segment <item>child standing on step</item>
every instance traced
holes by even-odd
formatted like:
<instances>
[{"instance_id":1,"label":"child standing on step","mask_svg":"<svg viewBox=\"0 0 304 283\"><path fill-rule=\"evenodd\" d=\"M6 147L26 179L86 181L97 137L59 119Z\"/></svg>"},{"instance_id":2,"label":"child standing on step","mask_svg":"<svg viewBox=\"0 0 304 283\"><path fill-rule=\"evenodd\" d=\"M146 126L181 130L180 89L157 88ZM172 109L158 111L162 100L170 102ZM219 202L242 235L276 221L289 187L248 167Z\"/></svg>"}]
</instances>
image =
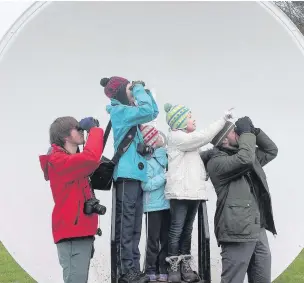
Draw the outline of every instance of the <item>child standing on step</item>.
<instances>
[{"instance_id":1,"label":"child standing on step","mask_svg":"<svg viewBox=\"0 0 304 283\"><path fill-rule=\"evenodd\" d=\"M170 223L170 206L169 201L165 199L164 190L165 188L166 178L167 156L165 146L165 142L157 129L149 125L142 125L141 130L145 145L149 146L153 149L151 153L146 156L147 162L147 168L148 182L142 182L142 188L144 192L143 198L144 200L144 212L146 215L146 223L147 239L146 248L145 271L151 282L167 282L167 265L166 260L168 249L168 230Z\"/></svg>"},{"instance_id":2,"label":"child standing on step","mask_svg":"<svg viewBox=\"0 0 304 283\"><path fill-rule=\"evenodd\" d=\"M190 264L192 259L191 252L191 242L193 225L198 209L200 202L207 199L206 192L206 172L199 153L199 149L211 142L224 126L227 119L232 118L231 113L227 112L223 117L213 123L207 128L202 131L196 131L196 124L190 109L182 105L177 105L165 104L166 120L170 128L168 136L168 164L167 181L165 191L166 198L170 200L171 224L170 224L168 244L168 256L166 260L170 266L168 274L168 282L181 282L181 280L188 282L198 282L200 279L197 273L193 271Z\"/></svg>"},{"instance_id":3,"label":"child standing on step","mask_svg":"<svg viewBox=\"0 0 304 283\"><path fill-rule=\"evenodd\" d=\"M143 209L143 193L140 183L147 180L147 171L146 158L136 150L143 144L143 138L138 126L152 121L158 116L158 107L151 93L145 90L143 81L131 82L124 78L115 76L115 77L101 79L101 84L107 97L110 98L110 105L107 105L107 111L110 115L113 131L114 145L115 153L119 145L131 128L136 127L136 134L131 144L125 153L123 154L115 168L113 178L115 183L116 191L115 239L117 247L117 264L119 275L118 283L145 283L149 281L140 270L140 254L139 245L141 236Z\"/></svg>"}]
</instances>

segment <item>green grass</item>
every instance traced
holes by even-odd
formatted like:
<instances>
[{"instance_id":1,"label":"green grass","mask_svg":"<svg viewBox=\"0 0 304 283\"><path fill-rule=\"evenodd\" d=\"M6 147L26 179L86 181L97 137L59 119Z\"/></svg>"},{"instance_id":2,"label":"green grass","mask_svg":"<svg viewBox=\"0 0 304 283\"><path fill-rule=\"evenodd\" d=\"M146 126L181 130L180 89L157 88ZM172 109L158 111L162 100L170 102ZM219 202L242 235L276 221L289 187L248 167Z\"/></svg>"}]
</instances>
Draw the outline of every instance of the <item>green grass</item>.
<instances>
[{"instance_id":1,"label":"green grass","mask_svg":"<svg viewBox=\"0 0 304 283\"><path fill-rule=\"evenodd\" d=\"M275 283L304 283L304 248L301 252L293 262L274 282Z\"/></svg>"},{"instance_id":2,"label":"green grass","mask_svg":"<svg viewBox=\"0 0 304 283\"><path fill-rule=\"evenodd\" d=\"M31 278L16 262L10 255L6 250L4 246L0 242L0 283L36 283L36 281ZM291 265L286 269L284 273L279 276L273 283L304 283L304 248L301 252Z\"/></svg>"},{"instance_id":3,"label":"green grass","mask_svg":"<svg viewBox=\"0 0 304 283\"><path fill-rule=\"evenodd\" d=\"M3 283L36 283L16 262L12 257L7 251L3 245L4 244L0 243L0 282Z\"/></svg>"}]
</instances>

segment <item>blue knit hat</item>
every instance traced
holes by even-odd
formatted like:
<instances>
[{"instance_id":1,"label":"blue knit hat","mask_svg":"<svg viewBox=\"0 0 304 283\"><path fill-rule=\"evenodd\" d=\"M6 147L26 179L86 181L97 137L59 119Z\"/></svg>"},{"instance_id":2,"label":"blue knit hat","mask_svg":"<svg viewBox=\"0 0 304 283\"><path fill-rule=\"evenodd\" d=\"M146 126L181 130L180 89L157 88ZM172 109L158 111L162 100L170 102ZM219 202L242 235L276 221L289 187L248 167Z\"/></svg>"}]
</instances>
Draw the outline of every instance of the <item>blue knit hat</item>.
<instances>
[{"instance_id":1,"label":"blue knit hat","mask_svg":"<svg viewBox=\"0 0 304 283\"><path fill-rule=\"evenodd\" d=\"M166 103L163 109L167 112L166 116L166 120L170 128L173 130L185 129L187 126L188 116L191 111L190 110L190 109L182 105L178 105L172 106L171 104L167 103Z\"/></svg>"}]
</instances>

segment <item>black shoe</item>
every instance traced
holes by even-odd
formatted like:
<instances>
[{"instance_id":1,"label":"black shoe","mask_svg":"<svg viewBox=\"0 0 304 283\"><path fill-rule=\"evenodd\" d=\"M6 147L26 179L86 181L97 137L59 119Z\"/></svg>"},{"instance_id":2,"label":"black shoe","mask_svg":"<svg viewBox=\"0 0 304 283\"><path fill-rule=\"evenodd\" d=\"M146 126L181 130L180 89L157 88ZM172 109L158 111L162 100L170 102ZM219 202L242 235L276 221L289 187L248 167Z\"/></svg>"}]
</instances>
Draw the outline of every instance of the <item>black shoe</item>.
<instances>
[{"instance_id":1,"label":"black shoe","mask_svg":"<svg viewBox=\"0 0 304 283\"><path fill-rule=\"evenodd\" d=\"M119 278L118 283L145 283L149 282L149 281L145 274L142 273L137 271L134 269L130 269L128 272Z\"/></svg>"},{"instance_id":2,"label":"black shoe","mask_svg":"<svg viewBox=\"0 0 304 283\"><path fill-rule=\"evenodd\" d=\"M168 282L173 283L180 283L181 281L180 263L180 257L178 256L170 256L172 257L167 257L166 260L169 264L168 273Z\"/></svg>"},{"instance_id":3,"label":"black shoe","mask_svg":"<svg viewBox=\"0 0 304 283\"><path fill-rule=\"evenodd\" d=\"M198 282L200 281L200 277L199 276L196 272L192 270L191 266L192 256L190 255L183 255L185 256L181 256L181 276L183 281L188 283L193 282Z\"/></svg>"}]
</instances>

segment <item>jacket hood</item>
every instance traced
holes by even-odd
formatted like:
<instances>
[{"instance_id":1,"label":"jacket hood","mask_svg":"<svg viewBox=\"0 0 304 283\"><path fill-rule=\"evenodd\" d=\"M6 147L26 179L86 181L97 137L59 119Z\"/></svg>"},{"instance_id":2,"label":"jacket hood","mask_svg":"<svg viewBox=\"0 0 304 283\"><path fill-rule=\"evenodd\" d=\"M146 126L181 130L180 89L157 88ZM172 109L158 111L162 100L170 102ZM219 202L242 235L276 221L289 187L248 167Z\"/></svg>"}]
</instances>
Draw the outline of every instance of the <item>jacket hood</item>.
<instances>
[{"instance_id":1,"label":"jacket hood","mask_svg":"<svg viewBox=\"0 0 304 283\"><path fill-rule=\"evenodd\" d=\"M40 155L39 158L41 169L43 171L45 180L48 181L49 181L48 169L49 167L51 155L55 152L62 151L62 148L54 144L49 148L47 153L43 155Z\"/></svg>"},{"instance_id":2,"label":"jacket hood","mask_svg":"<svg viewBox=\"0 0 304 283\"><path fill-rule=\"evenodd\" d=\"M111 104L107 105L106 107L106 111L110 114L113 108L114 107L118 105L122 105L123 104L118 101L119 100L113 99L111 99Z\"/></svg>"},{"instance_id":3,"label":"jacket hood","mask_svg":"<svg viewBox=\"0 0 304 283\"><path fill-rule=\"evenodd\" d=\"M214 157L219 154L220 154L220 150L218 148L214 147L212 149L204 150L206 151L201 151L200 154L202 160L205 166L205 168L207 167L207 163Z\"/></svg>"}]
</instances>

